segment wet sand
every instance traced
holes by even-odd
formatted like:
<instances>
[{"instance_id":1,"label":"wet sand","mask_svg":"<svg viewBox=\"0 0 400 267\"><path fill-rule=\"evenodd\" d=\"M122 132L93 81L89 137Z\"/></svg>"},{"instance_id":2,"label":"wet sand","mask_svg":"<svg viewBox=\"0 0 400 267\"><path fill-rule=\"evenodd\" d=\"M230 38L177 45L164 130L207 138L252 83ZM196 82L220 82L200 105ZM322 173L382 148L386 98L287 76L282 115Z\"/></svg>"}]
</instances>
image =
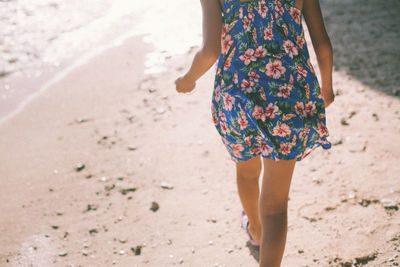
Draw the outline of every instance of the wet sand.
<instances>
[{"instance_id":1,"label":"wet sand","mask_svg":"<svg viewBox=\"0 0 400 267\"><path fill-rule=\"evenodd\" d=\"M253 266L257 266L258 252L251 247L240 225L241 204L237 194L234 166L213 125L210 108L214 70L210 70L198 83L193 95L178 95L172 81L189 66L196 49L166 61L168 72L151 75L144 75L144 55L152 49L135 36L120 46L108 50L75 69L25 106L23 110L0 127L0 172L2 184L0 188L0 266ZM400 99L367 85L340 69L334 72L335 101L327 110L327 125L333 146L330 150L317 149L296 165L289 199L289 226L286 249L282 266L397 266L400 262L399 172L400 138ZM335 45L338 52L346 50L346 46ZM312 61L318 72L313 54Z\"/></svg>"}]
</instances>

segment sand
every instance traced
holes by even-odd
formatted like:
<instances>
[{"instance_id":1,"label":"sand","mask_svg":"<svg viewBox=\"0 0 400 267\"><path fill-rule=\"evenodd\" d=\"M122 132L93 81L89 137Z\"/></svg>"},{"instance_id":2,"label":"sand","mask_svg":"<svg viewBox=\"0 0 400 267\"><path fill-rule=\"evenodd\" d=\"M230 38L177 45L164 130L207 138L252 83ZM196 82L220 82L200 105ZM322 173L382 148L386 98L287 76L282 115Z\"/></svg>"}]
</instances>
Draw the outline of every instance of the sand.
<instances>
[{"instance_id":1,"label":"sand","mask_svg":"<svg viewBox=\"0 0 400 267\"><path fill-rule=\"evenodd\" d=\"M136 36L127 40L120 46L108 50L68 73L27 104L25 108L0 126L0 202L0 266L257 266L258 251L252 248L240 224L241 206L235 183L235 168L213 125L210 106L214 73L213 69L200 79L192 95L180 95L176 93L173 82L189 65L196 49L167 61L168 72L144 76L143 56L152 49ZM346 71L346 63L342 62L344 67L334 71L335 102L327 108L327 124L334 147L326 151L319 148L296 165L290 192L288 237L282 266L397 266L400 262L400 218L399 214L400 188L399 180L400 166L400 99ZM333 45L338 52L346 50L335 41ZM312 61L318 71L313 54Z\"/></svg>"}]
</instances>

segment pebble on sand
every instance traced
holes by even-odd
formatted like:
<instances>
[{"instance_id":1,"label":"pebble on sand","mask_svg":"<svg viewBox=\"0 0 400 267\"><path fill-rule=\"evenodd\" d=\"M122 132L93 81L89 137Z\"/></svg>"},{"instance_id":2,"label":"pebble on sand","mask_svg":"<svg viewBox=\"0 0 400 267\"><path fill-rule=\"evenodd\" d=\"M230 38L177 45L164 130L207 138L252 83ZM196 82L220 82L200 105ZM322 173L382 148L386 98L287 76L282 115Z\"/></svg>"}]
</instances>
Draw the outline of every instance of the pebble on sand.
<instances>
[{"instance_id":1,"label":"pebble on sand","mask_svg":"<svg viewBox=\"0 0 400 267\"><path fill-rule=\"evenodd\" d=\"M110 185L112 186L108 185L106 185L105 188L106 191L110 191L115 188L115 184Z\"/></svg>"},{"instance_id":2,"label":"pebble on sand","mask_svg":"<svg viewBox=\"0 0 400 267\"><path fill-rule=\"evenodd\" d=\"M314 183L319 184L323 181L318 177L313 177L312 180Z\"/></svg>"},{"instance_id":3,"label":"pebble on sand","mask_svg":"<svg viewBox=\"0 0 400 267\"><path fill-rule=\"evenodd\" d=\"M164 181L162 182L161 183L161 187L164 189L173 189L173 186L170 184Z\"/></svg>"},{"instance_id":4,"label":"pebble on sand","mask_svg":"<svg viewBox=\"0 0 400 267\"><path fill-rule=\"evenodd\" d=\"M66 252L60 252L58 255L62 257L67 256L68 253Z\"/></svg>"},{"instance_id":5,"label":"pebble on sand","mask_svg":"<svg viewBox=\"0 0 400 267\"><path fill-rule=\"evenodd\" d=\"M379 119L378 115L375 113L373 113L372 116L373 117L375 118L375 121L378 121Z\"/></svg>"},{"instance_id":6,"label":"pebble on sand","mask_svg":"<svg viewBox=\"0 0 400 267\"><path fill-rule=\"evenodd\" d=\"M98 209L98 205L96 204L88 204L87 207L86 211L85 209L86 212L91 210L95 210L94 211Z\"/></svg>"},{"instance_id":7,"label":"pebble on sand","mask_svg":"<svg viewBox=\"0 0 400 267\"><path fill-rule=\"evenodd\" d=\"M350 119L351 118L356 114L358 113L354 110L352 111L351 112L348 117Z\"/></svg>"},{"instance_id":8,"label":"pebble on sand","mask_svg":"<svg viewBox=\"0 0 400 267\"><path fill-rule=\"evenodd\" d=\"M398 207L396 201L392 200L393 199L383 198L385 199L381 199L380 201L385 209L391 209L398 210Z\"/></svg>"},{"instance_id":9,"label":"pebble on sand","mask_svg":"<svg viewBox=\"0 0 400 267\"><path fill-rule=\"evenodd\" d=\"M74 121L76 121L76 123L80 124L86 122L87 122L91 119L85 118L78 118Z\"/></svg>"},{"instance_id":10,"label":"pebble on sand","mask_svg":"<svg viewBox=\"0 0 400 267\"><path fill-rule=\"evenodd\" d=\"M153 210L151 211L156 212L159 208L159 204L158 203L153 201L151 205L150 210Z\"/></svg>"},{"instance_id":11,"label":"pebble on sand","mask_svg":"<svg viewBox=\"0 0 400 267\"><path fill-rule=\"evenodd\" d=\"M129 145L128 148L128 150L133 151L137 149L137 146L133 145Z\"/></svg>"},{"instance_id":12,"label":"pebble on sand","mask_svg":"<svg viewBox=\"0 0 400 267\"><path fill-rule=\"evenodd\" d=\"M341 120L341 124L346 126L350 124L345 120L347 119L343 118Z\"/></svg>"},{"instance_id":13,"label":"pebble on sand","mask_svg":"<svg viewBox=\"0 0 400 267\"><path fill-rule=\"evenodd\" d=\"M213 217L208 219L207 218L207 222L209 222L216 223L217 221L215 217Z\"/></svg>"},{"instance_id":14,"label":"pebble on sand","mask_svg":"<svg viewBox=\"0 0 400 267\"><path fill-rule=\"evenodd\" d=\"M79 172L81 171L86 167L85 164L81 163L79 163L76 167L76 171Z\"/></svg>"},{"instance_id":15,"label":"pebble on sand","mask_svg":"<svg viewBox=\"0 0 400 267\"><path fill-rule=\"evenodd\" d=\"M120 193L123 195L126 195L127 193L136 191L136 188L128 188L124 189L120 189Z\"/></svg>"},{"instance_id":16,"label":"pebble on sand","mask_svg":"<svg viewBox=\"0 0 400 267\"><path fill-rule=\"evenodd\" d=\"M131 247L131 251L135 253L136 256L141 254L141 252L142 246L140 245L135 246L137 247Z\"/></svg>"},{"instance_id":17,"label":"pebble on sand","mask_svg":"<svg viewBox=\"0 0 400 267\"><path fill-rule=\"evenodd\" d=\"M89 234L92 235L95 233L98 233L98 230L94 228L89 230Z\"/></svg>"}]
</instances>

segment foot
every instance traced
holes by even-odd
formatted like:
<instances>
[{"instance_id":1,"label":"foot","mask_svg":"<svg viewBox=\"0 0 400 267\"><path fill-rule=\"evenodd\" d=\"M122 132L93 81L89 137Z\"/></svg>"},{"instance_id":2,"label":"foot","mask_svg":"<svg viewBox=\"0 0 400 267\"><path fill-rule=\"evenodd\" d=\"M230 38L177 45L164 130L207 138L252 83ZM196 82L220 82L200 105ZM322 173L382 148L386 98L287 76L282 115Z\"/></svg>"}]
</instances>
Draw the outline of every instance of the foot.
<instances>
[{"instance_id":1,"label":"foot","mask_svg":"<svg viewBox=\"0 0 400 267\"><path fill-rule=\"evenodd\" d=\"M254 227L250 226L247 215L246 214L244 210L242 210L241 217L241 221L242 227L246 232L250 240L250 243L254 246L255 246L259 247L260 243L259 233Z\"/></svg>"},{"instance_id":2,"label":"foot","mask_svg":"<svg viewBox=\"0 0 400 267\"><path fill-rule=\"evenodd\" d=\"M258 229L252 226L253 225L249 224L248 231L252 239L258 244L260 244L261 234L260 230L257 230L261 228L259 227Z\"/></svg>"}]
</instances>

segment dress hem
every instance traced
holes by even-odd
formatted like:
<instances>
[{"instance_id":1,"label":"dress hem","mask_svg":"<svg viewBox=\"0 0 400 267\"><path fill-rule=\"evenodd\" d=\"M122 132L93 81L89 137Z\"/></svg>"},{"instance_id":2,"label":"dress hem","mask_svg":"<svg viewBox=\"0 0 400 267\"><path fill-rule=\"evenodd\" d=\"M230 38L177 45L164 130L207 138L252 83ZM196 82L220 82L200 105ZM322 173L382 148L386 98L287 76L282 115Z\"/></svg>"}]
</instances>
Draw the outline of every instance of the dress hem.
<instances>
[{"instance_id":1,"label":"dress hem","mask_svg":"<svg viewBox=\"0 0 400 267\"><path fill-rule=\"evenodd\" d=\"M274 155L274 153L271 153L267 155L262 154L262 152L258 152L257 154L253 154L250 156L241 158L237 158L231 154L229 152L231 160L235 162L235 163L240 162L246 161L258 156L271 159L275 161L286 160L291 160L296 159L296 161L300 161L304 159L309 155L316 149L319 147L323 148L325 150L331 149L332 147L332 143L328 141L327 141L325 136L325 138L321 140L325 140L328 142L326 143L318 142L314 142L301 153L294 155L291 156L287 158L278 158L280 157Z\"/></svg>"}]
</instances>

